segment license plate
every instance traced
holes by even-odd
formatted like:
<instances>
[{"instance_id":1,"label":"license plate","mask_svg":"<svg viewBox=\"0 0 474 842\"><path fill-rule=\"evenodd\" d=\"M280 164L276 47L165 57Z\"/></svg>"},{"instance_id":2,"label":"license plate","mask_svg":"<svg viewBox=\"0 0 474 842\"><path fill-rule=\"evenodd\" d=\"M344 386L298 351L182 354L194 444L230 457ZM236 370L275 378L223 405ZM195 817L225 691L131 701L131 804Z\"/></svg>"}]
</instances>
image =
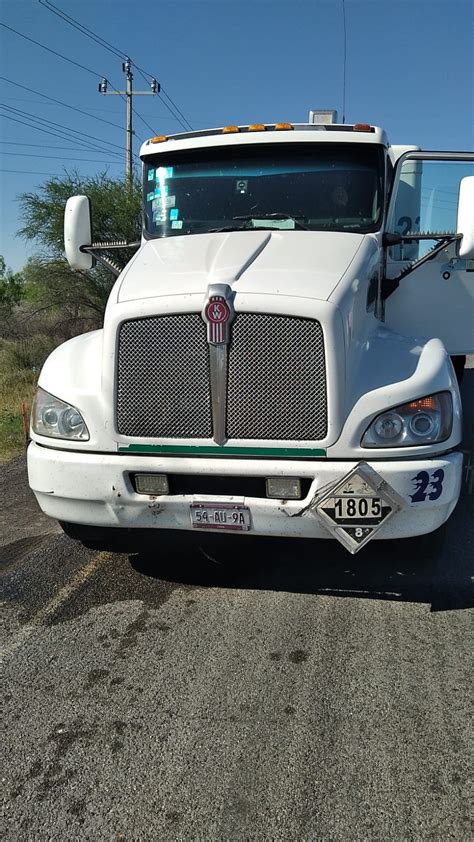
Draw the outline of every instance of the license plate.
<instances>
[{"instance_id":1,"label":"license plate","mask_svg":"<svg viewBox=\"0 0 474 842\"><path fill-rule=\"evenodd\" d=\"M214 529L234 531L248 531L250 528L250 509L246 506L230 504L202 504L196 503L190 505L190 514L192 527L198 529Z\"/></svg>"},{"instance_id":2,"label":"license plate","mask_svg":"<svg viewBox=\"0 0 474 842\"><path fill-rule=\"evenodd\" d=\"M324 504L324 508L326 512L336 524L350 524L362 522L365 524L375 525L380 523L387 514L383 511L384 503L380 497L368 497L356 496L352 497L340 496L335 496L326 500Z\"/></svg>"}]
</instances>

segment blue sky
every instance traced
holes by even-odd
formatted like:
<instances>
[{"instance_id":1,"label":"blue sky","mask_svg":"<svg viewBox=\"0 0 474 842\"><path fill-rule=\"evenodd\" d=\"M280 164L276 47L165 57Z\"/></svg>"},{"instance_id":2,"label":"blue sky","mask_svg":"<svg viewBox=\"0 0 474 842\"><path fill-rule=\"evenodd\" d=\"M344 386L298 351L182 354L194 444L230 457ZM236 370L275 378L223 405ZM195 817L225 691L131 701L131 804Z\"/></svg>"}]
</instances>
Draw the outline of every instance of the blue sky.
<instances>
[{"instance_id":1,"label":"blue sky","mask_svg":"<svg viewBox=\"0 0 474 842\"><path fill-rule=\"evenodd\" d=\"M343 0L150 0L142 4L119 0L52 0L53 4L131 56L134 62L157 78L193 128L276 120L306 121L309 108L336 108L341 116L343 94ZM0 253L15 271L36 249L15 236L20 224L17 196L35 189L51 174L62 174L64 166L88 174L108 168L111 175L123 175L125 105L118 96L101 97L96 86L103 75L117 88L124 89L121 59L78 32L35 0L2 0L0 18L4 24L87 67L92 73L64 61L5 28L0 28L1 76L26 87L28 91L0 79L0 108L0 182L1 198ZM473 99L474 79L474 0L345 0L347 43L346 122L368 122L385 127L392 143L414 143L426 149L471 150L474 146ZM180 127L158 96L136 97L134 107L156 134L180 131ZM32 117L19 114L18 110L56 123L67 133L70 128L84 133L101 151L87 151L74 140L64 140L7 118L31 123ZM90 113L83 115L37 96L37 91ZM137 117L134 126L141 139L153 134ZM147 89L147 82L135 71L133 84L138 91ZM60 128L43 124L48 131L55 132ZM105 124L95 118L108 120L116 125ZM141 143L135 138L135 152Z\"/></svg>"}]
</instances>

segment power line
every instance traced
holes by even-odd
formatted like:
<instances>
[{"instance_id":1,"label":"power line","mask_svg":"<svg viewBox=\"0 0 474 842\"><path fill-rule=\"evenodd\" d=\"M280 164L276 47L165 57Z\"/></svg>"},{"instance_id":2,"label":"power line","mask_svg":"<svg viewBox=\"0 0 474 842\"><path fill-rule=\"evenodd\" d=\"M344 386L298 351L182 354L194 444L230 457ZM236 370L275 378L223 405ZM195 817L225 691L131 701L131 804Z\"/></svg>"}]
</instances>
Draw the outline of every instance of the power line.
<instances>
[{"instance_id":1,"label":"power line","mask_svg":"<svg viewBox=\"0 0 474 842\"><path fill-rule=\"evenodd\" d=\"M2 99L12 101L19 103L30 104L40 104L43 108L48 106L53 107L48 103L44 103L37 99L31 98L24 98L16 96L6 96L4 95ZM115 114L122 114L122 112L117 109L109 109L105 112L103 108L89 108L87 113L95 111L100 113Z\"/></svg>"},{"instance_id":2,"label":"power line","mask_svg":"<svg viewBox=\"0 0 474 842\"><path fill-rule=\"evenodd\" d=\"M44 133L49 134L57 138L65 140L71 140L71 138L57 132L50 131L39 126L33 125L29 122L27 122L18 119L7 114L0 115L5 119L7 119L20 124ZM74 138L75 142L83 146L84 151L95 152L101 151L94 147L88 146L78 139Z\"/></svg>"},{"instance_id":3,"label":"power line","mask_svg":"<svg viewBox=\"0 0 474 842\"><path fill-rule=\"evenodd\" d=\"M131 189L132 184L133 162L133 114L136 113L133 107L133 98L134 94L140 96L153 96L157 93L158 83L154 79L150 86L150 91L133 91L133 82L132 63L128 56L122 64L122 69L126 77L126 90L118 92L120 95L125 94L126 98L126 176ZM108 84L107 79L102 79L99 85L99 92L103 95L114 95L115 92L108 91ZM149 126L150 130L154 133L153 128L140 117L144 123Z\"/></svg>"},{"instance_id":4,"label":"power line","mask_svg":"<svg viewBox=\"0 0 474 842\"><path fill-rule=\"evenodd\" d=\"M103 77L103 74L92 70L92 69L80 63L73 60L37 41L0 21L0 26L16 34L24 39L49 52L67 62L97 77ZM109 80L108 80L111 87L118 92L118 91Z\"/></svg>"},{"instance_id":5,"label":"power line","mask_svg":"<svg viewBox=\"0 0 474 842\"><path fill-rule=\"evenodd\" d=\"M95 33L87 27L63 11L47 0L39 0L39 3L79 31L89 37L101 46L108 50L120 58L124 58L126 53L113 46L103 38Z\"/></svg>"},{"instance_id":6,"label":"power line","mask_svg":"<svg viewBox=\"0 0 474 842\"><path fill-rule=\"evenodd\" d=\"M116 56L122 59L129 55L118 48L65 12L57 7L49 0L39 0L40 4L74 28ZM192 130L192 126L173 100L161 85L161 90L178 114L174 113L170 106L160 97L161 101L172 115L181 125L185 130L190 129ZM135 68L142 76L148 84L151 79L155 78L153 74L148 73L133 62ZM149 129L151 128L144 120Z\"/></svg>"},{"instance_id":7,"label":"power line","mask_svg":"<svg viewBox=\"0 0 474 842\"><path fill-rule=\"evenodd\" d=\"M0 76L2 80L25 90L49 100L57 105L60 105L64 108L68 108L72 111L77 111L81 114L84 114L88 117L92 117L93 120L100 120L101 123L107 123L107 125L112 126L117 129L121 129L124 128L117 123L113 123L109 120L106 120L102 117L97 117L88 111L85 111L81 108L77 108L73 105L68 105L68 103L42 93L19 83L20 82L13 82L12 79L8 79L4 76ZM133 108L135 114L146 126L154 134L155 130ZM135 132L134 133L135 137L143 143L145 139ZM27 102L32 102L32 100L24 100ZM11 97L5 97L5 99L9 99ZM20 101L15 99L16 103ZM124 99L122 95L120 99Z\"/></svg>"},{"instance_id":8,"label":"power line","mask_svg":"<svg viewBox=\"0 0 474 842\"><path fill-rule=\"evenodd\" d=\"M168 94L165 89L161 85L161 91L167 98L171 103L175 109L181 116L187 125L187 129L188 127L193 132L193 127L186 118L180 110L174 101ZM166 102L162 100L163 104L170 110Z\"/></svg>"},{"instance_id":9,"label":"power line","mask_svg":"<svg viewBox=\"0 0 474 842\"><path fill-rule=\"evenodd\" d=\"M28 41L44 49L62 59L97 77L102 75L79 63L69 58L22 33L0 21L0 26L13 32Z\"/></svg>"},{"instance_id":10,"label":"power line","mask_svg":"<svg viewBox=\"0 0 474 842\"><path fill-rule=\"evenodd\" d=\"M173 112L169 105L161 98L163 104L177 121L178 121L185 130L189 129L193 130L192 126L173 100L168 94L162 85L160 84L161 92L170 102L175 110L180 116L182 119L181 121ZM150 78L154 78L153 75L148 73L136 64L133 65L145 81L149 81Z\"/></svg>"},{"instance_id":11,"label":"power line","mask_svg":"<svg viewBox=\"0 0 474 842\"><path fill-rule=\"evenodd\" d=\"M112 126L116 128L122 129L121 125L112 122L96 116L86 111L70 105L60 100L53 98L31 88L2 76L0 76L0 79L19 88L29 91L41 97L61 106L85 115L94 119Z\"/></svg>"},{"instance_id":12,"label":"power line","mask_svg":"<svg viewBox=\"0 0 474 842\"><path fill-rule=\"evenodd\" d=\"M2 155L18 156L23 157L45 158L57 160L64 160L86 162L102 163L109 165L121 165L121 161L104 161L100 159L90 159L76 158L68 156L52 155L47 155L32 153L24 153L10 152L2 152Z\"/></svg>"},{"instance_id":13,"label":"power line","mask_svg":"<svg viewBox=\"0 0 474 842\"><path fill-rule=\"evenodd\" d=\"M0 140L0 144L7 145L21 146L25 146L35 148L39 148L58 149L64 151L96 151L94 150L81 150L80 148L63 146L48 144L27 143L23 141L9 140ZM100 150L100 154L111 154L106 150Z\"/></svg>"},{"instance_id":14,"label":"power line","mask_svg":"<svg viewBox=\"0 0 474 842\"><path fill-rule=\"evenodd\" d=\"M29 128L29 129L33 128L37 131L48 134L60 139L69 141L73 140L85 149L83 151L94 152L99 152L104 154L103 150L102 150L90 145L86 145L84 142L77 138L72 138L66 134L62 134L55 131L51 131L36 125L32 125L32 123L24 121L6 114L2 114L2 117L11 121L16 122ZM105 154L112 154L106 151Z\"/></svg>"},{"instance_id":15,"label":"power line","mask_svg":"<svg viewBox=\"0 0 474 842\"><path fill-rule=\"evenodd\" d=\"M156 135L156 130L148 123L146 121L136 110L134 106L132 104L131 108L136 117L142 121L152 133L152 135ZM138 137L135 132L134 131L134 135ZM143 142L143 139L139 138L139 139Z\"/></svg>"},{"instance_id":16,"label":"power line","mask_svg":"<svg viewBox=\"0 0 474 842\"><path fill-rule=\"evenodd\" d=\"M0 144L8 146L30 146L34 149L59 149L63 152L96 152L101 155L109 155L110 153L106 150L79 148L75 146L58 146L51 143L25 143L24 141L16 140L0 140ZM4 152L5 156L8 153Z\"/></svg>"},{"instance_id":17,"label":"power line","mask_svg":"<svg viewBox=\"0 0 474 842\"><path fill-rule=\"evenodd\" d=\"M126 53L115 48L111 44L84 25L46 0L39 0L40 4L74 28L87 37L91 38L93 41L121 59L126 58ZM136 110L132 105L132 109L136 117L142 121L142 122L155 135L155 130ZM146 78L145 81L150 82ZM139 139L143 141L140 137Z\"/></svg>"},{"instance_id":18,"label":"power line","mask_svg":"<svg viewBox=\"0 0 474 842\"><path fill-rule=\"evenodd\" d=\"M7 169L0 169L0 172L9 173L31 174L35 175L58 176L58 173L45 172L33 171L21 170Z\"/></svg>"},{"instance_id":19,"label":"power line","mask_svg":"<svg viewBox=\"0 0 474 842\"><path fill-rule=\"evenodd\" d=\"M89 141L96 141L102 144L105 144L109 146L113 146L121 150L123 148L118 144L109 141L105 141L102 139L69 127L62 127L62 125L50 120L40 117L29 112L0 103L2 107L8 110L21 115L30 117L38 121L57 127L62 131L69 132L83 136ZM111 154L118 154L111 150Z\"/></svg>"},{"instance_id":20,"label":"power line","mask_svg":"<svg viewBox=\"0 0 474 842\"><path fill-rule=\"evenodd\" d=\"M6 29L13 32L19 36L71 64L93 75L97 78L103 77L103 74L97 73L90 68L73 60L37 41L25 35L12 27L0 22L0 25ZM147 122L133 109L133 111L140 120L151 130L152 134L156 133ZM128 101L127 97L123 96L108 79L111 88L126 102ZM137 156L132 152L132 157L137 158ZM110 142L110 145L118 145ZM100 140L101 144L104 141Z\"/></svg>"},{"instance_id":21,"label":"power line","mask_svg":"<svg viewBox=\"0 0 474 842\"><path fill-rule=\"evenodd\" d=\"M175 110L182 119L177 116L172 109L164 99L160 97L162 103L172 115L177 122L186 130L193 130L192 126L179 108L166 91L162 85L160 85L162 94L167 98ZM135 68L146 82L149 82L149 79L154 77L145 71L136 64L134 63Z\"/></svg>"},{"instance_id":22,"label":"power line","mask_svg":"<svg viewBox=\"0 0 474 842\"><path fill-rule=\"evenodd\" d=\"M52 12L74 28L94 41L98 44L111 52L116 56L122 59L126 57L125 53L116 49L101 37L97 35L61 10L56 7L51 3L39 0L40 4L44 6L48 10ZM132 105L132 109L137 118L141 120L154 135L155 130L139 113Z\"/></svg>"},{"instance_id":23,"label":"power line","mask_svg":"<svg viewBox=\"0 0 474 842\"><path fill-rule=\"evenodd\" d=\"M103 148L99 147L93 142L94 138L89 139L86 134L66 127L63 129L60 124L50 121L45 118L39 117L28 112L0 103L0 107L4 108L18 117L29 118L36 122L36 124L29 122L30 127L41 130L45 124L49 128L54 128L56 134L63 139L69 141L73 140L77 143L82 144L88 151L103 152ZM107 154L112 154L119 155L115 150L106 150ZM1 114L4 118L11 119L10 114ZM70 134L83 136L88 139L84 140L81 137L73 136ZM101 142L100 139L95 139Z\"/></svg>"}]
</instances>

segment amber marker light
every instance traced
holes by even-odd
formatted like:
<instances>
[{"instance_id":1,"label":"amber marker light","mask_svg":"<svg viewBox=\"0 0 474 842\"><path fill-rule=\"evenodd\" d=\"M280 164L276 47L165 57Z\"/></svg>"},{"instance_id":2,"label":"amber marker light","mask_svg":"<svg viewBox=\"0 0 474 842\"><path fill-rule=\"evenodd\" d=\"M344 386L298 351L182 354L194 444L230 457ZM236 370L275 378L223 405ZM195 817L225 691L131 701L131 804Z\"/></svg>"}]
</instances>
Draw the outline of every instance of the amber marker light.
<instances>
[{"instance_id":1,"label":"amber marker light","mask_svg":"<svg viewBox=\"0 0 474 842\"><path fill-rule=\"evenodd\" d=\"M166 136L156 136L152 138L151 137L150 143L154 143L152 144L164 142L168 140L168 137Z\"/></svg>"},{"instance_id":2,"label":"amber marker light","mask_svg":"<svg viewBox=\"0 0 474 842\"><path fill-rule=\"evenodd\" d=\"M438 410L438 405L434 396L430 396L408 403L407 406L408 409L413 411L428 410Z\"/></svg>"},{"instance_id":3,"label":"amber marker light","mask_svg":"<svg viewBox=\"0 0 474 842\"><path fill-rule=\"evenodd\" d=\"M276 131L277 130L291 130L293 129L293 125L291 123L281 122L280 123L276 123L274 127Z\"/></svg>"},{"instance_id":4,"label":"amber marker light","mask_svg":"<svg viewBox=\"0 0 474 842\"><path fill-rule=\"evenodd\" d=\"M361 124L356 124L352 127L354 131L363 132L372 132L374 131L373 127L368 124L367 124L359 123Z\"/></svg>"},{"instance_id":5,"label":"amber marker light","mask_svg":"<svg viewBox=\"0 0 474 842\"><path fill-rule=\"evenodd\" d=\"M266 131L266 127L265 124L260 124L256 123L258 124L252 124L248 126L248 130L249 132L258 131Z\"/></svg>"},{"instance_id":6,"label":"amber marker light","mask_svg":"<svg viewBox=\"0 0 474 842\"><path fill-rule=\"evenodd\" d=\"M229 133L238 133L240 130L238 126L234 125L231 125L227 126L222 129L222 133L226 134Z\"/></svg>"}]
</instances>

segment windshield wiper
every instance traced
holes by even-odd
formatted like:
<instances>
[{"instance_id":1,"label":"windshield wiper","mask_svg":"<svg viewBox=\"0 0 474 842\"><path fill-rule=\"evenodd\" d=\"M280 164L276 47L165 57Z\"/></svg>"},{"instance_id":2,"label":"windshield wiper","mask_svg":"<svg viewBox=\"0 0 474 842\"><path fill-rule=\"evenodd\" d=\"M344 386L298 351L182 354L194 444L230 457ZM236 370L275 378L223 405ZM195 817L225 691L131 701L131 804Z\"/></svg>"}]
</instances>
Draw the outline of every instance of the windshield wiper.
<instances>
[{"instance_id":1,"label":"windshield wiper","mask_svg":"<svg viewBox=\"0 0 474 842\"><path fill-rule=\"evenodd\" d=\"M255 226L247 225L229 225L221 227L208 229L206 233L212 233L231 232L243 230L253 230Z\"/></svg>"},{"instance_id":2,"label":"windshield wiper","mask_svg":"<svg viewBox=\"0 0 474 842\"><path fill-rule=\"evenodd\" d=\"M239 215L232 218L236 220L250 221L255 219L280 220L290 220L294 222L296 227L305 230L311 230L300 221L303 217L290 215L285 213L276 212L274 213L259 213L244 215Z\"/></svg>"},{"instance_id":3,"label":"windshield wiper","mask_svg":"<svg viewBox=\"0 0 474 842\"><path fill-rule=\"evenodd\" d=\"M311 230L300 221L301 217L291 215L277 212L278 213L270 213L239 215L233 217L233 220L246 223L250 223L254 220L289 220L295 223L295 227L305 230ZM271 226L244 224L245 225L235 226L230 225L218 228L209 229L209 233L214 233L229 232L243 230L278 230Z\"/></svg>"}]
</instances>

